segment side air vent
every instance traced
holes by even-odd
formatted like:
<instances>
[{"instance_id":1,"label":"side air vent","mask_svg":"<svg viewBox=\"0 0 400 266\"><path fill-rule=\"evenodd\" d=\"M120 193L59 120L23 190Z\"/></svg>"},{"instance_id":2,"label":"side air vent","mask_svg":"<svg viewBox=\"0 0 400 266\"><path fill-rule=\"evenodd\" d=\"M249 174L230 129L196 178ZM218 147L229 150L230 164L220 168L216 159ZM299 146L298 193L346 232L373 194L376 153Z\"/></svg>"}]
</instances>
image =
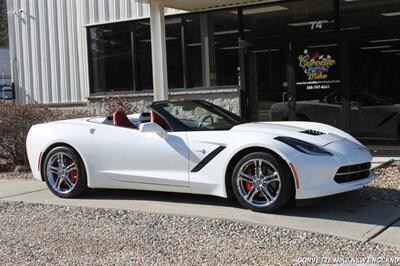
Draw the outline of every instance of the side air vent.
<instances>
[{"instance_id":1,"label":"side air vent","mask_svg":"<svg viewBox=\"0 0 400 266\"><path fill-rule=\"evenodd\" d=\"M299 132L301 133L317 136L326 134L324 133L319 131L308 129L309 130L301 131Z\"/></svg>"}]
</instances>

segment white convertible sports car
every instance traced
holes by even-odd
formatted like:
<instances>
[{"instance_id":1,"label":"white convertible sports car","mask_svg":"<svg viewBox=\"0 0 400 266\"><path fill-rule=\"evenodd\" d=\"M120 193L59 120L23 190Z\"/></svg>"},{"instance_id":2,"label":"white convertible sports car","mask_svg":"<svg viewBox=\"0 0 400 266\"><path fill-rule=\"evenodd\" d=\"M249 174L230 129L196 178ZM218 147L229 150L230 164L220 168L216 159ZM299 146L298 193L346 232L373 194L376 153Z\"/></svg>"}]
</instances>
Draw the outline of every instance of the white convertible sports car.
<instances>
[{"instance_id":1,"label":"white convertible sports car","mask_svg":"<svg viewBox=\"0 0 400 266\"><path fill-rule=\"evenodd\" d=\"M46 182L50 190L59 197L77 197L90 188L109 188L179 192L214 195L222 197L234 196L245 207L256 211L267 212L277 210L293 199L310 199L358 189L375 178L370 169L371 154L362 144L345 132L324 124L308 122L280 122L246 123L238 116L205 101L156 101L149 107L150 113L127 115L120 111L114 113L112 117L74 119L43 124L33 126L28 134L27 147L30 165L35 178Z\"/></svg>"}]
</instances>

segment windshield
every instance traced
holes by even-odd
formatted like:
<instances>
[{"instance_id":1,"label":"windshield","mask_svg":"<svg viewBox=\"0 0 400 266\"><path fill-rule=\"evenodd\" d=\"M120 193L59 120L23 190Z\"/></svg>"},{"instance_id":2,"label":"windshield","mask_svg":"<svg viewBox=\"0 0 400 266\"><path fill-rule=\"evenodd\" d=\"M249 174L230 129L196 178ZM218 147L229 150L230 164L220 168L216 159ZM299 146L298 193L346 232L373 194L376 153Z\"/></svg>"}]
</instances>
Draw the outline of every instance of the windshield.
<instances>
[{"instance_id":1,"label":"windshield","mask_svg":"<svg viewBox=\"0 0 400 266\"><path fill-rule=\"evenodd\" d=\"M362 91L352 91L350 97L350 101L354 102L358 102L364 106L375 106L392 105L390 102L370 93ZM320 102L332 104L341 104L341 92L339 91L335 91L331 93L320 99Z\"/></svg>"},{"instance_id":2,"label":"windshield","mask_svg":"<svg viewBox=\"0 0 400 266\"><path fill-rule=\"evenodd\" d=\"M355 91L357 92L352 93L351 97L352 97L351 101L356 101L360 103L365 106L374 106L391 105L391 103L375 95L371 94L367 92L359 91Z\"/></svg>"},{"instance_id":3,"label":"windshield","mask_svg":"<svg viewBox=\"0 0 400 266\"><path fill-rule=\"evenodd\" d=\"M238 116L210 103L201 101L182 101L178 102L165 102L159 105L162 109L178 120L180 122L192 130L228 130L237 125L243 123L242 119Z\"/></svg>"}]
</instances>

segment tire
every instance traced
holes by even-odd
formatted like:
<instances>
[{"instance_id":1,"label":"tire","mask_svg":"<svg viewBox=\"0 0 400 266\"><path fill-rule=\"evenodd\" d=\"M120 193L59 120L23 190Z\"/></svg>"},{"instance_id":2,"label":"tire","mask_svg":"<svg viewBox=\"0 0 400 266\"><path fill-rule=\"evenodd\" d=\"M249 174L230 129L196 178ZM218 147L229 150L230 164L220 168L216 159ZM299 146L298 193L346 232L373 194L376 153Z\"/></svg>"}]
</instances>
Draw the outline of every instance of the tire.
<instances>
[{"instance_id":1,"label":"tire","mask_svg":"<svg viewBox=\"0 0 400 266\"><path fill-rule=\"evenodd\" d=\"M87 180L85 167L82 160L75 150L66 146L59 146L52 149L46 156L41 170L47 185L53 194L61 198L72 198L77 197L83 194L87 191Z\"/></svg>"},{"instance_id":2,"label":"tire","mask_svg":"<svg viewBox=\"0 0 400 266\"><path fill-rule=\"evenodd\" d=\"M242 206L248 209L259 212L273 212L281 208L294 198L294 183L292 175L287 165L282 159L275 155L264 152L255 152L247 155L236 164L231 177L232 190L236 198Z\"/></svg>"}]
</instances>

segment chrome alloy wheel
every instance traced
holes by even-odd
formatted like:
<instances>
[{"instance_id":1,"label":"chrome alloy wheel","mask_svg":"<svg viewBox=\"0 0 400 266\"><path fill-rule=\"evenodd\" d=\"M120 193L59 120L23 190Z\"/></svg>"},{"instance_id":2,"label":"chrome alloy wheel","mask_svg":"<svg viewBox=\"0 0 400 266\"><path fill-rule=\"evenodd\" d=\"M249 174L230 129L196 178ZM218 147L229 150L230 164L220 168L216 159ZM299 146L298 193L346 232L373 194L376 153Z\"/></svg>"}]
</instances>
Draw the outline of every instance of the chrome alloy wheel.
<instances>
[{"instance_id":1,"label":"chrome alloy wheel","mask_svg":"<svg viewBox=\"0 0 400 266\"><path fill-rule=\"evenodd\" d=\"M46 175L49 183L53 189L59 193L63 194L67 194L71 192L75 187L77 183L78 179L78 163L74 157L64 152L57 152L49 159L46 168Z\"/></svg>"},{"instance_id":2,"label":"chrome alloy wheel","mask_svg":"<svg viewBox=\"0 0 400 266\"><path fill-rule=\"evenodd\" d=\"M281 191L281 179L279 173L273 165L264 159L251 159L243 164L239 169L236 181L240 196L249 204L255 207L265 207L274 203L277 199Z\"/></svg>"}]
</instances>

